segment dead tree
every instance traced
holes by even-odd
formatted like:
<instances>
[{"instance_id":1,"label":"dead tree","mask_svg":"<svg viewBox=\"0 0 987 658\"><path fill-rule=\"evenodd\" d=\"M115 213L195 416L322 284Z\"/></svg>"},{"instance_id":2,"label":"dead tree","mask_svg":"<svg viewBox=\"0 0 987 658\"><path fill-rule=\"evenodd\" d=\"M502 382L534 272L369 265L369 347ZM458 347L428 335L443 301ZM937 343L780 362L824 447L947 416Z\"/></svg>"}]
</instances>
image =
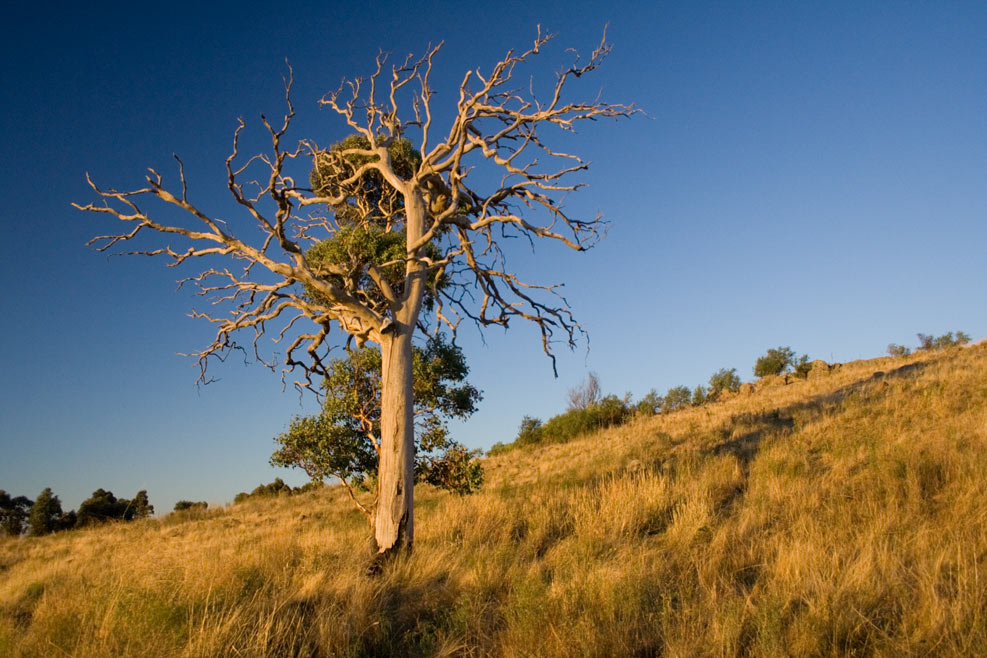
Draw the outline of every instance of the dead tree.
<instances>
[{"instance_id":1,"label":"dead tree","mask_svg":"<svg viewBox=\"0 0 987 658\"><path fill-rule=\"evenodd\" d=\"M164 245L125 253L166 257L171 267L202 259L211 264L184 281L209 298L214 310L192 314L216 324L215 340L197 354L203 382L211 359L226 357L246 330L257 360L286 372L301 371L295 386L310 387L327 374L327 351L344 341L379 345L383 365L378 481L373 527L379 553L412 546L414 435L412 391L412 336L418 331L456 330L463 319L481 326L506 326L515 318L533 322L540 330L543 348L555 367L553 349L559 341L572 347L582 330L556 285L530 283L512 273L501 246L504 238L548 239L582 252L601 239L606 225L601 217L572 217L561 204L565 195L582 187L571 179L589 164L548 144L546 128L571 131L581 122L636 114L634 106L568 99L569 84L599 67L611 49L604 39L586 61L575 54L540 98L516 73L553 39L539 31L531 49L518 53L511 51L488 72L468 71L461 81L447 132L436 134L430 78L439 44L418 60L410 56L393 66L382 53L371 76L347 81L320 101L345 119L350 136L326 149L307 139L285 148L286 136L294 115L290 74L285 81L287 111L280 125L261 119L271 139L271 151L244 159L238 152L243 120L234 133L232 154L226 160L228 189L245 216L226 222L204 212L190 200L183 164L178 160L176 191L167 190L160 174L152 169L142 190L119 191L90 184L101 200L76 208L111 215L129 225L125 231L94 238L90 243L103 252L151 232ZM188 223L165 222L144 207L147 199L182 209ZM265 335L288 344L281 364L262 357L259 345ZM218 256L230 261L226 267L213 266Z\"/></svg>"}]
</instances>

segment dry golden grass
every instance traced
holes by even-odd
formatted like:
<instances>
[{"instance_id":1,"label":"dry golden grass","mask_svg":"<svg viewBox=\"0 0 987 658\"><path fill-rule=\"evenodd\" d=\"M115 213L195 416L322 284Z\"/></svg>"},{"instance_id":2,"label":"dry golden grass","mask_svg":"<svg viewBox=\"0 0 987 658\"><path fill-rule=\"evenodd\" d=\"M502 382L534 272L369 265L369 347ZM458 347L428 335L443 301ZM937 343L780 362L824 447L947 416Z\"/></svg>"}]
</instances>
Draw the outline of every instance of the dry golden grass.
<instances>
[{"instance_id":1,"label":"dry golden grass","mask_svg":"<svg viewBox=\"0 0 987 658\"><path fill-rule=\"evenodd\" d=\"M415 554L395 560L381 576L368 577L367 530L339 491L329 489L289 499L253 501L191 520L165 519L0 543L0 656L184 656L987 656L987 344L948 352L856 362L809 381L771 387L701 408L645 419L569 443L509 453L487 460L487 489L464 499L421 488Z\"/></svg>"}]
</instances>

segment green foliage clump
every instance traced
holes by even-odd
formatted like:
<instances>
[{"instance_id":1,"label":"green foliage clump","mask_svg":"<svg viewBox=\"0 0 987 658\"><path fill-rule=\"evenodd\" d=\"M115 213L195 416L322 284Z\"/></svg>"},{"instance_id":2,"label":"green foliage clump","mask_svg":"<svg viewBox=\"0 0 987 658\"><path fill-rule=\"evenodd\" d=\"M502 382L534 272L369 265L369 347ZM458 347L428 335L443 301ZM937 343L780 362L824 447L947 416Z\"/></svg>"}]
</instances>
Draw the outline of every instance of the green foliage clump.
<instances>
[{"instance_id":1,"label":"green foliage clump","mask_svg":"<svg viewBox=\"0 0 987 658\"><path fill-rule=\"evenodd\" d=\"M671 412L689 405L692 399L692 392L687 386L677 386L669 389L665 396L663 410Z\"/></svg>"},{"instance_id":2,"label":"green foliage clump","mask_svg":"<svg viewBox=\"0 0 987 658\"><path fill-rule=\"evenodd\" d=\"M708 400L709 392L703 385L698 385L692 392L691 403L694 406L700 406Z\"/></svg>"},{"instance_id":3,"label":"green foliage clump","mask_svg":"<svg viewBox=\"0 0 987 658\"><path fill-rule=\"evenodd\" d=\"M518 434L514 441L515 445L521 446L540 442L542 437L542 430L543 422L539 419L528 416L524 416L521 421Z\"/></svg>"},{"instance_id":4,"label":"green foliage clump","mask_svg":"<svg viewBox=\"0 0 987 658\"><path fill-rule=\"evenodd\" d=\"M386 299L378 282L371 275L371 269L391 290L396 297L402 295L406 265L406 232L402 229L369 225L343 226L329 238L319 242L305 252L306 263L325 281L356 296L373 307L384 307ZM422 303L427 310L434 308L436 294L448 281L436 270L429 274ZM325 297L313 286L305 284L305 296L326 305L331 305L332 301ZM422 247L419 256L437 261L440 257L439 247L430 243Z\"/></svg>"},{"instance_id":5,"label":"green foliage clump","mask_svg":"<svg viewBox=\"0 0 987 658\"><path fill-rule=\"evenodd\" d=\"M736 368L729 369L723 368L713 374L709 380L710 394L719 392L724 390L732 392L737 392L741 384L740 378L736 373Z\"/></svg>"},{"instance_id":6,"label":"green foliage clump","mask_svg":"<svg viewBox=\"0 0 987 658\"><path fill-rule=\"evenodd\" d=\"M294 418L287 431L274 439L281 445L271 458L272 465L302 468L315 482L335 476L349 486L364 488L376 477L378 464L376 442L380 434L381 384L381 356L379 350L371 348L349 350L348 357L331 360L328 376L323 384L325 400L321 414ZM466 381L469 370L461 349L438 336L413 349L413 394L416 422L416 478L435 482L456 492L472 490L472 484L482 481L474 453L467 451L449 436L446 425L447 418L468 418L482 398L481 392Z\"/></svg>"},{"instance_id":7,"label":"green foliage clump","mask_svg":"<svg viewBox=\"0 0 987 658\"><path fill-rule=\"evenodd\" d=\"M919 341L919 345L918 349L921 351L937 351L967 344L970 342L970 336L960 330L955 333L951 332L935 337L921 333L917 334Z\"/></svg>"},{"instance_id":8,"label":"green foliage clump","mask_svg":"<svg viewBox=\"0 0 987 658\"><path fill-rule=\"evenodd\" d=\"M205 511L208 507L208 503L204 501L198 501L180 500L175 503L173 510L174 512L197 511Z\"/></svg>"},{"instance_id":9,"label":"green foliage clump","mask_svg":"<svg viewBox=\"0 0 987 658\"><path fill-rule=\"evenodd\" d=\"M655 415L661 412L665 402L664 397L659 395L655 389L651 389L648 394L642 397L634 406L634 411L640 415L650 416Z\"/></svg>"},{"instance_id":10,"label":"green foliage clump","mask_svg":"<svg viewBox=\"0 0 987 658\"><path fill-rule=\"evenodd\" d=\"M10 536L19 536L24 530L33 502L24 496L13 497L4 490L0 490L0 532Z\"/></svg>"},{"instance_id":11,"label":"green foliage clump","mask_svg":"<svg viewBox=\"0 0 987 658\"><path fill-rule=\"evenodd\" d=\"M460 495L470 494L480 489L484 479L484 472L481 464L478 459L479 451L471 451L460 445L453 443L439 456L433 457L426 455L423 462L417 469L416 475L424 482Z\"/></svg>"},{"instance_id":12,"label":"green foliage clump","mask_svg":"<svg viewBox=\"0 0 987 658\"><path fill-rule=\"evenodd\" d=\"M795 357L794 351L789 347L781 347L768 349L765 355L757 359L754 368L754 375L757 377L763 377L771 375L778 375L782 373L792 365Z\"/></svg>"},{"instance_id":13,"label":"green foliage clump","mask_svg":"<svg viewBox=\"0 0 987 658\"><path fill-rule=\"evenodd\" d=\"M406 232L402 220L404 197L376 169L368 169L357 175L363 165L377 160L379 156L351 152L370 149L370 143L364 135L352 135L317 155L310 179L314 192L337 199L338 203L330 204L337 227L330 237L313 245L305 253L306 263L321 279L383 313L389 293L399 298L403 293L407 258ZM391 140L387 148L392 167L399 177L409 180L419 168L421 157L406 139ZM437 268L429 272L423 304L426 309L433 310L438 291L448 281ZM416 257L432 261L441 259L441 249L431 242L419 248ZM305 283L305 296L324 305L333 304L313 284Z\"/></svg>"},{"instance_id":14,"label":"green foliage clump","mask_svg":"<svg viewBox=\"0 0 987 658\"><path fill-rule=\"evenodd\" d=\"M279 477L266 484L261 484L256 487L249 493L245 492L241 492L236 495L234 499L234 503L240 503L251 498L266 498L302 494L324 485L321 482L311 481L301 486L292 488Z\"/></svg>"},{"instance_id":15,"label":"green foliage clump","mask_svg":"<svg viewBox=\"0 0 987 658\"><path fill-rule=\"evenodd\" d=\"M80 505L77 515L77 527L85 527L117 520L130 521L134 519L136 514L136 509L130 500L124 499L117 499L112 492L100 488L93 492L92 496Z\"/></svg>"},{"instance_id":16,"label":"green foliage clump","mask_svg":"<svg viewBox=\"0 0 987 658\"><path fill-rule=\"evenodd\" d=\"M632 415L632 409L628 398L622 399L613 394L602 397L594 403L582 408L572 408L561 414L554 416L544 423L539 420L526 416L522 421L520 431L513 445L517 447L537 443L556 443L565 442L582 435L622 424Z\"/></svg>"},{"instance_id":17,"label":"green foliage clump","mask_svg":"<svg viewBox=\"0 0 987 658\"><path fill-rule=\"evenodd\" d=\"M28 524L28 529L31 535L37 536L50 534L59 529L63 513L60 499L54 494L50 488L45 488L38 496L31 508Z\"/></svg>"},{"instance_id":18,"label":"green foliage clump","mask_svg":"<svg viewBox=\"0 0 987 658\"><path fill-rule=\"evenodd\" d=\"M150 517L154 514L154 506L149 501L147 490L139 490L132 502L134 509L134 519L142 519Z\"/></svg>"},{"instance_id":19,"label":"green foliage clump","mask_svg":"<svg viewBox=\"0 0 987 658\"><path fill-rule=\"evenodd\" d=\"M754 367L754 375L759 378L774 375L779 375L786 372L792 372L798 377L805 379L811 369L811 365L808 355L797 357L795 352L789 347L780 347L767 350L766 354L758 358Z\"/></svg>"},{"instance_id":20,"label":"green foliage clump","mask_svg":"<svg viewBox=\"0 0 987 658\"><path fill-rule=\"evenodd\" d=\"M808 355L803 355L793 362L792 367L794 375L800 379L804 379L808 378L808 375L812 368Z\"/></svg>"},{"instance_id":21,"label":"green foliage clump","mask_svg":"<svg viewBox=\"0 0 987 658\"><path fill-rule=\"evenodd\" d=\"M377 161L379 156L347 151L365 151L370 149L370 141L363 135L354 133L317 155L310 176L310 183L314 192L319 195L342 199L339 203L329 205L338 221L347 222L376 221L382 223L403 209L404 198L376 169L369 169L354 178L360 168L367 163ZM416 172L421 162L421 156L413 147L409 139L392 139L386 148L394 173L404 180L410 179Z\"/></svg>"}]
</instances>

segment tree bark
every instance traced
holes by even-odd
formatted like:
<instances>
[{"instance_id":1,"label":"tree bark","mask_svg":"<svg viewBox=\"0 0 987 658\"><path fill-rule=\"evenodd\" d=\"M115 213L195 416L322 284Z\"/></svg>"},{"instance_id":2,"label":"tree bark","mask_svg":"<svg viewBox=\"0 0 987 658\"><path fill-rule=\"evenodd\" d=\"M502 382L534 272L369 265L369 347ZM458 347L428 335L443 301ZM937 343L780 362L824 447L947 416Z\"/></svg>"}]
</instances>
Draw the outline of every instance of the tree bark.
<instances>
[{"instance_id":1,"label":"tree bark","mask_svg":"<svg viewBox=\"0 0 987 658\"><path fill-rule=\"evenodd\" d=\"M413 498L414 488L414 461L415 455L412 338L416 329L426 282L427 272L423 264L410 254L406 267L405 290L400 308L396 310L392 330L381 336L382 370L380 454L378 468L378 497L374 525L374 534L379 555L387 554L403 548L411 551L414 534ZM420 191L410 189L406 195L406 237L409 250L424 233L426 209Z\"/></svg>"},{"instance_id":2,"label":"tree bark","mask_svg":"<svg viewBox=\"0 0 987 658\"><path fill-rule=\"evenodd\" d=\"M383 554L403 548L411 549L414 529L413 513L414 459L414 436L412 374L412 327L401 326L388 338L382 341L381 439L378 473L378 501L374 522L374 532L378 553Z\"/></svg>"}]
</instances>

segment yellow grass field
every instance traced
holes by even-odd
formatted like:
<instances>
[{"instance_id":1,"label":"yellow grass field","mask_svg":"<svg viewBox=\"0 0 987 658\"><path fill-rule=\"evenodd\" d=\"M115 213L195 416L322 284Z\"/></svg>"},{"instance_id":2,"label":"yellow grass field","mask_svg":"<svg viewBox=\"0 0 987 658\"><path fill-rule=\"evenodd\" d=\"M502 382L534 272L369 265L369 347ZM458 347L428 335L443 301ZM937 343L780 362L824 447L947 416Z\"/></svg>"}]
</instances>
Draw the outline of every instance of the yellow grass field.
<instances>
[{"instance_id":1,"label":"yellow grass field","mask_svg":"<svg viewBox=\"0 0 987 658\"><path fill-rule=\"evenodd\" d=\"M461 498L423 486L418 490L415 554L394 560L380 576L368 576L369 553L366 523L336 487L288 498L255 500L207 513L0 542L0 657L19 657L462 656L987 656L987 345L851 363L804 381L760 387L754 394L645 419L567 443L514 451L487 460L484 492Z\"/></svg>"}]
</instances>

